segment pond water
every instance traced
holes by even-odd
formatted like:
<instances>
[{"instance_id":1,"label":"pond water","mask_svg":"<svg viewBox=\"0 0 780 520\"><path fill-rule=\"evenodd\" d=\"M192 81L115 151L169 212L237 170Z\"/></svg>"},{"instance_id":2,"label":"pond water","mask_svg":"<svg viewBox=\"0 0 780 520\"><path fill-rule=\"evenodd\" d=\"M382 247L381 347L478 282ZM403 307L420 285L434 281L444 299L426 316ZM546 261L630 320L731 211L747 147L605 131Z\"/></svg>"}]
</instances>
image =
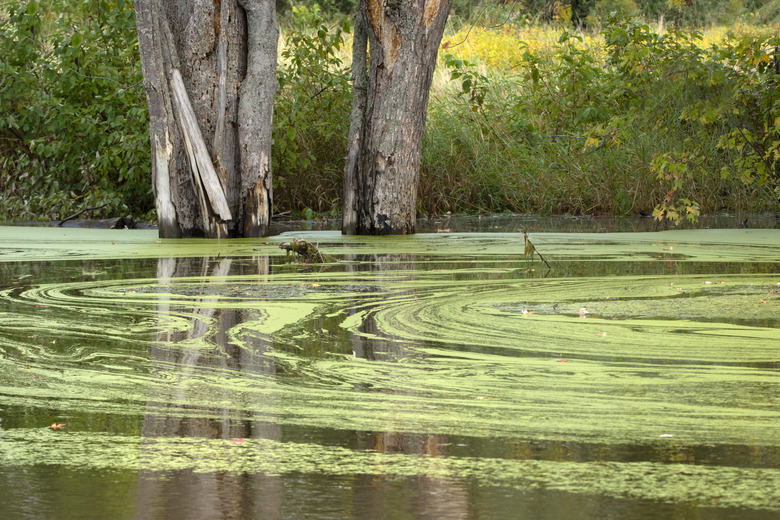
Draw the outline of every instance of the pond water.
<instances>
[{"instance_id":1,"label":"pond water","mask_svg":"<svg viewBox=\"0 0 780 520\"><path fill-rule=\"evenodd\" d=\"M262 240L159 240L155 231L0 227L0 509L3 518L425 518L777 518L780 513L780 230L747 228L597 233L530 233L531 240L550 265L523 255L524 240L511 223L491 223L479 233L436 232L404 237L344 237L335 231L290 231ZM295 237L311 241L332 259L316 266L290 262L277 244ZM453 228L441 221L431 223L430 231Z\"/></svg>"}]
</instances>

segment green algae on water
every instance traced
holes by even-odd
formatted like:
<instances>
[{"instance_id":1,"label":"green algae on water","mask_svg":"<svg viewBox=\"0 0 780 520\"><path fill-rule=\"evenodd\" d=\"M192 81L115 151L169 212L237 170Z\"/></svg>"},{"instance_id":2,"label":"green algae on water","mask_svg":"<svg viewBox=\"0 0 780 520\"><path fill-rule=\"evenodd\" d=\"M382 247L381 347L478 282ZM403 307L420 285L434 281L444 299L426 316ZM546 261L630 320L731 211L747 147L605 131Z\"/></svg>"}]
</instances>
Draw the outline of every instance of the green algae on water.
<instances>
[{"instance_id":1,"label":"green algae on water","mask_svg":"<svg viewBox=\"0 0 780 520\"><path fill-rule=\"evenodd\" d=\"M50 464L74 467L161 471L358 474L457 478L520 490L534 488L625 498L777 510L780 455L780 325L780 234L773 231L734 230L629 234L531 236L554 268L546 274L521 256L522 236L448 234L394 238L344 237L331 233L300 233L340 261L316 267L285 263L277 248L246 241L161 241L148 234L126 235L124 246L109 233L86 233L46 244L13 235L0 253L4 276L0 291L0 455L3 465L28 466ZM600 457L558 453L532 458L530 445L596 446ZM395 446L389 441L366 445L351 441L358 431L385 440L419 435L427 442ZM627 261L663 266L662 274L624 274ZM573 265L616 270L599 276L568 276ZM687 456L674 464L656 454L676 449ZM752 453L750 460L732 459L734 446ZM631 446L632 458L618 455L623 446ZM47 427L54 422L67 424L62 432ZM700 273L680 268L696 261Z\"/></svg>"},{"instance_id":2,"label":"green algae on water","mask_svg":"<svg viewBox=\"0 0 780 520\"><path fill-rule=\"evenodd\" d=\"M780 470L662 464L643 462L606 462L598 464L453 456L442 458L354 450L308 443L280 442L268 439L159 438L139 440L117 435L20 429L4 433L0 461L4 464L34 465L42 463L84 468L161 472L188 470L196 472L229 472L248 474L278 475L315 472L333 476L375 473L379 471L387 477L415 477L472 479L486 485L522 490L545 489L616 497L667 501L672 500L704 502L711 506L750 508L780 511Z\"/></svg>"}]
</instances>

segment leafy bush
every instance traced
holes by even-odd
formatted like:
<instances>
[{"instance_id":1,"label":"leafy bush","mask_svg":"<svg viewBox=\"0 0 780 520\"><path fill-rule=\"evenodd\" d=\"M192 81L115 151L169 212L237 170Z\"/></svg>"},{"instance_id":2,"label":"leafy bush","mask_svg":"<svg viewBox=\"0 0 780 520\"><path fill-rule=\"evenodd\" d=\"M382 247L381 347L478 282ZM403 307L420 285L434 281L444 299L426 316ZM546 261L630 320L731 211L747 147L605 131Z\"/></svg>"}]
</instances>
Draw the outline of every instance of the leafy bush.
<instances>
[{"instance_id":1,"label":"leafy bush","mask_svg":"<svg viewBox=\"0 0 780 520\"><path fill-rule=\"evenodd\" d=\"M505 210L527 212L615 213L630 214L657 208L656 214L677 220L723 209L757 211L776 210L777 202L770 189L777 186L777 171L775 117L776 75L767 74L775 41L748 33L707 46L699 32L673 28L661 34L638 22L615 18L605 29L601 40L562 31L554 44L547 36L526 41L505 39L502 46L521 59L511 66L482 68L471 59L468 50L491 56L479 46L448 48L443 63L448 69L449 88L439 81L432 95L421 176L420 197L424 212ZM465 78L481 88L480 95L463 96ZM524 30L514 38L539 33Z\"/></svg>"},{"instance_id":2,"label":"leafy bush","mask_svg":"<svg viewBox=\"0 0 780 520\"><path fill-rule=\"evenodd\" d=\"M350 67L342 62L344 36L351 28L346 20L337 25L327 24L316 9L294 8L293 28L285 35L285 43L278 69L280 88L275 104L273 157L274 165L274 198L276 207L284 209L337 212L342 189L342 177L351 103Z\"/></svg>"},{"instance_id":3,"label":"leafy bush","mask_svg":"<svg viewBox=\"0 0 780 520\"><path fill-rule=\"evenodd\" d=\"M113 215L129 212L145 217L154 205L151 192L147 113L136 40L134 11L129 1L85 1L75 5L71 2L12 0L5 5L0 24L0 173L1 219L30 220L45 218L59 219L87 207L106 205L104 214Z\"/></svg>"},{"instance_id":4,"label":"leafy bush","mask_svg":"<svg viewBox=\"0 0 780 520\"><path fill-rule=\"evenodd\" d=\"M729 37L723 44L700 48L701 34L694 31L672 30L663 36L654 32L646 25L617 21L605 30L610 60L626 84L626 113L635 120L643 120L645 125L654 117L658 133L676 138L656 153L651 167L668 191L654 213L660 218L664 216L677 220L684 218L693 219L697 215L700 201L712 198L706 192L716 179L734 179L758 197L769 188L774 191L775 200L780 200L780 93L777 88L780 72L774 49L780 44L780 38L757 34ZM664 101L664 109L647 104L647 99Z\"/></svg>"}]
</instances>

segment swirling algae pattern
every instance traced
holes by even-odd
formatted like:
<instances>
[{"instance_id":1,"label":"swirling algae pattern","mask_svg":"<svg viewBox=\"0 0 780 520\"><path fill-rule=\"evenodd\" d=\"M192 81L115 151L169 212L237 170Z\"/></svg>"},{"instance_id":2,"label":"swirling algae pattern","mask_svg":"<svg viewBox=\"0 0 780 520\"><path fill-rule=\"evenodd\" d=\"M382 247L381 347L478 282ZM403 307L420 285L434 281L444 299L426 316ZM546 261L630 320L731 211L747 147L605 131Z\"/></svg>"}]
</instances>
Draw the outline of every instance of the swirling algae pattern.
<instances>
[{"instance_id":1,"label":"swirling algae pattern","mask_svg":"<svg viewBox=\"0 0 780 520\"><path fill-rule=\"evenodd\" d=\"M343 237L330 233L295 234L317 242L338 260L323 266L287 264L275 245L286 237L273 237L266 246L246 241L208 242L167 243L147 233L134 234L114 252L102 234L70 230L71 238L45 247L8 232L0 256L4 277L0 290L0 454L2 465L56 464L81 467L234 472L415 475L477 479L484 484L521 489L538 488L666 501L698 501L718 506L780 511L780 233L672 232L640 235L533 235L554 268L551 272L510 251L522 251L522 238L506 235L436 235L382 239ZM396 453L271 435L245 435L247 422L267 428L306 428L334 432L362 431L436 435L448 440L447 456ZM536 460L519 453L485 457L458 446L457 439L476 439L506 447L532 442L571 443L650 453L642 460L569 456ZM666 273L563 277L555 268L577 263L594 266L608 264L665 265ZM169 435L169 424L202 420L231 424L216 435ZM24 421L25 410L45 410L68 420L65 433ZM118 268L115 258L135 258L131 276ZM721 462L706 462L689 454L705 449ZM729 459L729 446L750 457L736 462ZM685 262L700 262L699 274L685 271ZM117 427L118 418L135 418L134 427ZM101 416L103 432L90 425Z\"/></svg>"}]
</instances>

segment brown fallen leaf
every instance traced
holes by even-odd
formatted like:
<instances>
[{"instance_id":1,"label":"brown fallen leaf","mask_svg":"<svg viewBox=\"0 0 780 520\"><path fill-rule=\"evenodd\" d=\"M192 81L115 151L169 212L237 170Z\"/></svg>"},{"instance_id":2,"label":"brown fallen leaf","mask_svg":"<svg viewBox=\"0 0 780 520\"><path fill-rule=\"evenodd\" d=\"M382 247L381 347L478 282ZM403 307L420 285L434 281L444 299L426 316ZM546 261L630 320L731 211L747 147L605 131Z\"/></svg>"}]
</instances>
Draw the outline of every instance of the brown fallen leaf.
<instances>
[{"instance_id":1,"label":"brown fallen leaf","mask_svg":"<svg viewBox=\"0 0 780 520\"><path fill-rule=\"evenodd\" d=\"M53 430L61 430L65 428L66 424L64 423L53 423L50 428Z\"/></svg>"}]
</instances>

